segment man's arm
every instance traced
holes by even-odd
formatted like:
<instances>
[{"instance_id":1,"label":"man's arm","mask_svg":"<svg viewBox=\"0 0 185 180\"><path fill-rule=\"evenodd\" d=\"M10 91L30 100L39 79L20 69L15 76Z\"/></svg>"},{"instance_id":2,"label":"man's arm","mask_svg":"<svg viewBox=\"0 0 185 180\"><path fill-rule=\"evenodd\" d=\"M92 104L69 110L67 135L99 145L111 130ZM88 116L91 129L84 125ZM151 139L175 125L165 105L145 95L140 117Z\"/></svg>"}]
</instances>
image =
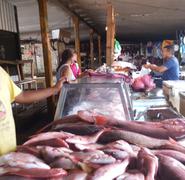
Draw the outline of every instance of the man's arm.
<instances>
[{"instance_id":1,"label":"man's arm","mask_svg":"<svg viewBox=\"0 0 185 180\"><path fill-rule=\"evenodd\" d=\"M26 91L21 92L21 94L19 94L19 95L15 97L15 102L23 104L30 103L44 99L56 94L61 90L63 84L66 80L66 78L63 78L53 87L40 90Z\"/></svg>"},{"instance_id":2,"label":"man's arm","mask_svg":"<svg viewBox=\"0 0 185 180\"><path fill-rule=\"evenodd\" d=\"M158 66L154 64L145 64L144 67L148 69L152 69L150 70L155 71L161 73L166 72L164 71L168 70L168 68L164 66Z\"/></svg>"}]
</instances>

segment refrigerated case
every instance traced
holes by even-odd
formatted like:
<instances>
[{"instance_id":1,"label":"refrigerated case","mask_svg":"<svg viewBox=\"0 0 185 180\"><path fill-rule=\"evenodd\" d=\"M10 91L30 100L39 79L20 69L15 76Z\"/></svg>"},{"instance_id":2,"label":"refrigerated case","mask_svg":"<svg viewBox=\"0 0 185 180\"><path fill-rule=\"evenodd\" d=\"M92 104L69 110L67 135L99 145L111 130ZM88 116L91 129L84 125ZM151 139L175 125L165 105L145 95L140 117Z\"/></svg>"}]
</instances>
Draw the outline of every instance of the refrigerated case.
<instances>
[{"instance_id":1,"label":"refrigerated case","mask_svg":"<svg viewBox=\"0 0 185 180\"><path fill-rule=\"evenodd\" d=\"M99 113L111 116L119 119L128 120L132 120L133 118L132 103L130 97L129 87L127 83L126 83L121 79L116 78L98 77L85 77L76 81L78 82L68 84L64 84L61 92L59 98L55 116L55 120L59 119L67 115L77 114L76 113L81 110L88 110Z\"/></svg>"}]
</instances>

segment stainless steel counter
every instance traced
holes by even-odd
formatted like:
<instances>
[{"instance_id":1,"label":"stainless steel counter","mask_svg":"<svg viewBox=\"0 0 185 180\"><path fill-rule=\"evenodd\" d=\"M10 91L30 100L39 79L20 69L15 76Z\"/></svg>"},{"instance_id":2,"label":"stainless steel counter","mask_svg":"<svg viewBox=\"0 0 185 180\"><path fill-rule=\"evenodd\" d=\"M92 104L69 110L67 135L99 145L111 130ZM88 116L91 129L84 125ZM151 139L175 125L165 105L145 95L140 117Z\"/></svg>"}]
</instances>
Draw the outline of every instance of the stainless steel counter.
<instances>
[{"instance_id":1,"label":"stainless steel counter","mask_svg":"<svg viewBox=\"0 0 185 180\"><path fill-rule=\"evenodd\" d=\"M147 110L150 108L155 107L169 107L169 105L164 96L163 93L162 89L158 88L157 88L152 91L148 93L141 92L133 93L132 92L132 96L133 108L135 112L135 116L134 120L143 121L148 120L147 114Z\"/></svg>"}]
</instances>

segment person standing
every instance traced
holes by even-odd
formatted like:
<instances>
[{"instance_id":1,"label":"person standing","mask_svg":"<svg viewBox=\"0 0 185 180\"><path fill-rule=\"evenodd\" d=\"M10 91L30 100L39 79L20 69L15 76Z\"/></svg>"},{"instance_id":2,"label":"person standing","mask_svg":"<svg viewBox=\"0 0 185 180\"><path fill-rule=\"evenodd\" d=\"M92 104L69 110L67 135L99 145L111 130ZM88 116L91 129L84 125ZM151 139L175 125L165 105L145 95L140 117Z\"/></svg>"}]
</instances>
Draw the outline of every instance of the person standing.
<instances>
[{"instance_id":1,"label":"person standing","mask_svg":"<svg viewBox=\"0 0 185 180\"><path fill-rule=\"evenodd\" d=\"M154 64L145 64L144 67L160 73L162 73L161 80L160 80L157 82L156 83L158 87L162 87L162 81L173 80L179 80L179 63L178 59L174 56L174 48L173 44L169 44L162 47L162 56L164 60L164 62L162 66L158 66Z\"/></svg>"},{"instance_id":2,"label":"person standing","mask_svg":"<svg viewBox=\"0 0 185 180\"><path fill-rule=\"evenodd\" d=\"M70 66L73 73L75 77L76 78L77 78L81 75L81 71L79 66L77 62L77 56L76 52L75 52L72 58L72 62Z\"/></svg>"},{"instance_id":3,"label":"person standing","mask_svg":"<svg viewBox=\"0 0 185 180\"><path fill-rule=\"evenodd\" d=\"M11 103L14 102L22 104L29 103L30 103L41 100L53 95L57 94L61 89L63 84L66 80L65 78L60 79L56 85L50 88L42 89L43 90L29 91L23 91L15 85L8 74L0 67L0 155L16 150L16 136L15 125L12 110Z\"/></svg>"},{"instance_id":4,"label":"person standing","mask_svg":"<svg viewBox=\"0 0 185 180\"><path fill-rule=\"evenodd\" d=\"M58 68L57 66L57 71L56 75L57 81L62 77L67 77L68 81L72 81L76 80L75 74L73 72L71 68L71 64L73 63L76 56L76 54L74 50L70 49L65 49L61 56L62 57L59 57L60 62Z\"/></svg>"}]
</instances>

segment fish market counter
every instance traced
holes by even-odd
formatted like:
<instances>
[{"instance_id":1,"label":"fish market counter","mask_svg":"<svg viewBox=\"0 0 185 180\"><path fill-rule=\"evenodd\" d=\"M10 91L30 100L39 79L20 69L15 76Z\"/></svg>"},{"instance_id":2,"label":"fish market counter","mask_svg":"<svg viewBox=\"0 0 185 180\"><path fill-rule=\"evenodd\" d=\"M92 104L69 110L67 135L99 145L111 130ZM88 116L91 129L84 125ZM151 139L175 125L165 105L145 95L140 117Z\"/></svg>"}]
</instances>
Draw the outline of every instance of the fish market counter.
<instances>
[{"instance_id":1,"label":"fish market counter","mask_svg":"<svg viewBox=\"0 0 185 180\"><path fill-rule=\"evenodd\" d=\"M117 119L131 120L144 121L156 121L172 118L180 118L183 116L174 110L163 93L163 89L156 88L151 91L145 92L134 92L130 89L129 84L125 83L122 78L98 77L84 77L86 78L79 79L78 82L71 84L65 84L61 93L59 99L55 116L55 121L65 116L75 114L79 111L84 110L92 111L95 113L103 114L111 117Z\"/></svg>"},{"instance_id":2,"label":"fish market counter","mask_svg":"<svg viewBox=\"0 0 185 180\"><path fill-rule=\"evenodd\" d=\"M182 180L185 176L185 148L183 140L185 136L185 119L178 119L166 120L159 122L149 122L125 121L114 119L110 116L102 115L88 111L79 111L77 114L64 117L60 120L54 121L39 133L33 136L21 146L18 147L16 152L9 153L0 157L0 180L44 180L48 179L59 180L107 180L134 179L142 180L147 179L151 180L158 179L177 179Z\"/></svg>"},{"instance_id":3,"label":"fish market counter","mask_svg":"<svg viewBox=\"0 0 185 180\"><path fill-rule=\"evenodd\" d=\"M132 96L131 96L133 107L135 114L134 120L141 121L158 121L167 119L178 118L182 118L183 116L173 108L163 93L163 89L159 88L157 88L148 93L140 92L136 92L132 93Z\"/></svg>"},{"instance_id":4,"label":"fish market counter","mask_svg":"<svg viewBox=\"0 0 185 180\"><path fill-rule=\"evenodd\" d=\"M185 119L176 116L176 112L171 109L163 95L160 89L156 89L148 94L140 93L133 93L131 94L126 84L120 80L90 78L81 80L75 84L65 84L60 95L54 121L43 128L39 132L28 139L23 145L19 146L15 152L11 152L0 157L0 180L100 180L124 180L128 179L135 180L153 180L157 179L164 180L184 180L185 174ZM145 121L150 116L152 120ZM134 116L133 109L135 110L136 116ZM134 118L139 121L133 121Z\"/></svg>"}]
</instances>

